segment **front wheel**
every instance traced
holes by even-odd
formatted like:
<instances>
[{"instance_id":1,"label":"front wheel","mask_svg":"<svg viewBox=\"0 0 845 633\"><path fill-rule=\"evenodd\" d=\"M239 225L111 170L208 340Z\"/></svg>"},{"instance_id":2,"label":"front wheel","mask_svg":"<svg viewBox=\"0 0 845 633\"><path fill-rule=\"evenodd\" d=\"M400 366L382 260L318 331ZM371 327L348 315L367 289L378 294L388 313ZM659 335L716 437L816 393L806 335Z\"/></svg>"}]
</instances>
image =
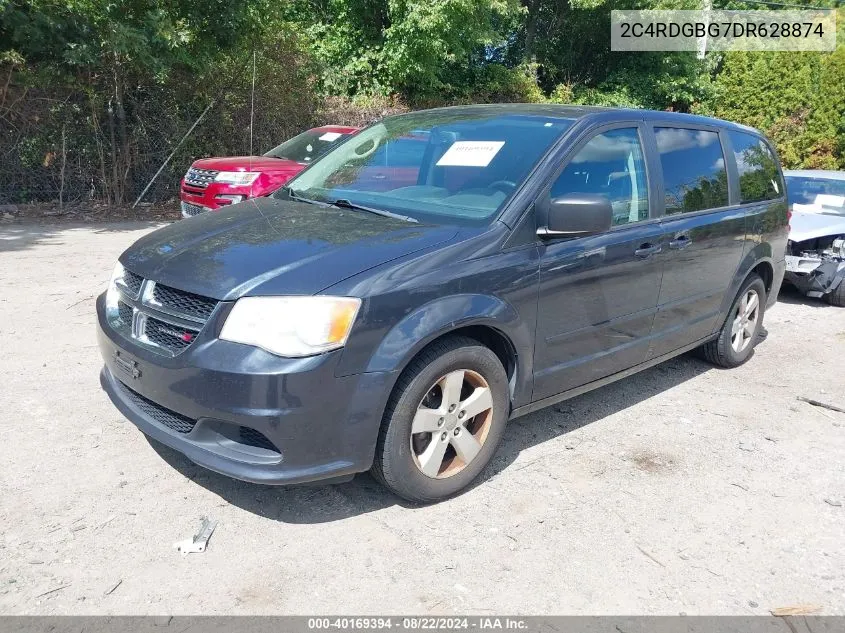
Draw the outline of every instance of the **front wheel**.
<instances>
[{"instance_id":1,"label":"front wheel","mask_svg":"<svg viewBox=\"0 0 845 633\"><path fill-rule=\"evenodd\" d=\"M704 358L715 365L727 368L739 366L748 360L752 354L762 328L766 299L765 285L758 275L752 274L744 282L729 312L729 316L720 330L718 338L702 346L701 351Z\"/></svg>"},{"instance_id":2,"label":"front wheel","mask_svg":"<svg viewBox=\"0 0 845 633\"><path fill-rule=\"evenodd\" d=\"M839 283L836 289L826 295L826 299L832 306L845 307L845 278L839 282Z\"/></svg>"},{"instance_id":3,"label":"front wheel","mask_svg":"<svg viewBox=\"0 0 845 633\"><path fill-rule=\"evenodd\" d=\"M411 501L424 503L442 500L460 491L479 475L491 459L504 431L509 412L508 376L497 356L488 348L470 338L454 337L435 342L420 354L403 372L388 403L378 441L373 469L374 475L393 492Z\"/></svg>"}]
</instances>

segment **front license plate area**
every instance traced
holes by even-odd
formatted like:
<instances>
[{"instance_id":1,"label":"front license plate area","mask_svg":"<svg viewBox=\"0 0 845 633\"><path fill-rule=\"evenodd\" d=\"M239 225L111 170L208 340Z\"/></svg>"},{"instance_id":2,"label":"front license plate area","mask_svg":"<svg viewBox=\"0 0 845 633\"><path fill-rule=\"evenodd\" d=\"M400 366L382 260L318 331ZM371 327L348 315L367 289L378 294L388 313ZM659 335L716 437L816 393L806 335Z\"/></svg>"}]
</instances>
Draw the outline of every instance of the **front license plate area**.
<instances>
[{"instance_id":1,"label":"front license plate area","mask_svg":"<svg viewBox=\"0 0 845 633\"><path fill-rule=\"evenodd\" d=\"M123 354L118 350L116 350L114 356L115 367L123 375L134 380L140 378L142 373L139 364L135 360L128 357Z\"/></svg>"}]
</instances>

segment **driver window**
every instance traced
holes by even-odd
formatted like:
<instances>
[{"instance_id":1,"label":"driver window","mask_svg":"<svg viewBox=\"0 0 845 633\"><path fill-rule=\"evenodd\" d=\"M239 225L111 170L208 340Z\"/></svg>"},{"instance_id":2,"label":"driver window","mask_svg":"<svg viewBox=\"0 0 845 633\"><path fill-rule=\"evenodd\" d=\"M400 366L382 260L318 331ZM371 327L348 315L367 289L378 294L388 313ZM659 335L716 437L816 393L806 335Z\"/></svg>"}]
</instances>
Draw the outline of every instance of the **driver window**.
<instances>
[{"instance_id":1,"label":"driver window","mask_svg":"<svg viewBox=\"0 0 845 633\"><path fill-rule=\"evenodd\" d=\"M599 134L592 138L572 159L551 188L551 198L569 194L598 194L608 197L613 209L613 225L622 225L648 219L649 215L645 160L637 128L620 128Z\"/></svg>"}]
</instances>

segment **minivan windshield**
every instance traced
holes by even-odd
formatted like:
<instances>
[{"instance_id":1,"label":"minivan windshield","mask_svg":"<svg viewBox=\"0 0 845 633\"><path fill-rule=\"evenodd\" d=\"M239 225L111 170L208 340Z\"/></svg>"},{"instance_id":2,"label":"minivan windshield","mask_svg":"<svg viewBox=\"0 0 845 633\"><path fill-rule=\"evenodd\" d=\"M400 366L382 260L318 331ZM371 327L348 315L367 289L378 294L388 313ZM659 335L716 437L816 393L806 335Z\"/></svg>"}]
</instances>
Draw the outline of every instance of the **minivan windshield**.
<instances>
[{"instance_id":1,"label":"minivan windshield","mask_svg":"<svg viewBox=\"0 0 845 633\"><path fill-rule=\"evenodd\" d=\"M264 154L266 156L295 161L301 163L309 163L327 152L351 134L316 129L304 132L292 138Z\"/></svg>"},{"instance_id":2,"label":"minivan windshield","mask_svg":"<svg viewBox=\"0 0 845 633\"><path fill-rule=\"evenodd\" d=\"M845 180L803 177L797 176L787 176L786 179L789 204L817 205L823 214L840 215L845 216Z\"/></svg>"},{"instance_id":3,"label":"minivan windshield","mask_svg":"<svg viewBox=\"0 0 845 633\"><path fill-rule=\"evenodd\" d=\"M334 149L289 183L287 190L290 196L331 203L339 200L350 206L357 205L383 209L421 221L478 225L489 222L527 176L532 168L571 124L573 120L538 114L505 113L479 109L450 109L407 114L388 118L362 131Z\"/></svg>"}]
</instances>

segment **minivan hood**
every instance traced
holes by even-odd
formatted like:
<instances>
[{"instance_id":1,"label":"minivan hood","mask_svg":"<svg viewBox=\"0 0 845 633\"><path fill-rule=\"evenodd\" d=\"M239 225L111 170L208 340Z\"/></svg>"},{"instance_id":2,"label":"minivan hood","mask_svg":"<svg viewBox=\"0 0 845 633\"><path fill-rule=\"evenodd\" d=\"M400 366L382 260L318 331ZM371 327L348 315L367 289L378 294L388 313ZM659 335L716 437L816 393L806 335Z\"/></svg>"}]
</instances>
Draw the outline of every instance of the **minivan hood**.
<instances>
[{"instance_id":1,"label":"minivan hood","mask_svg":"<svg viewBox=\"0 0 845 633\"><path fill-rule=\"evenodd\" d=\"M218 213L207 213L174 223L142 237L121 255L120 261L129 270L144 277L180 289L221 300L230 300L247 295L307 295L316 293L347 278L384 263L450 240L457 234L457 228L448 226L416 224L363 212L267 198L257 198L226 208Z\"/></svg>"},{"instance_id":2,"label":"minivan hood","mask_svg":"<svg viewBox=\"0 0 845 633\"><path fill-rule=\"evenodd\" d=\"M297 173L305 168L308 163L300 163L291 160L265 156L235 156L231 157L219 157L200 159L195 161L192 166L199 169L206 169L222 171L233 171L274 172L284 172L293 171Z\"/></svg>"}]
</instances>

